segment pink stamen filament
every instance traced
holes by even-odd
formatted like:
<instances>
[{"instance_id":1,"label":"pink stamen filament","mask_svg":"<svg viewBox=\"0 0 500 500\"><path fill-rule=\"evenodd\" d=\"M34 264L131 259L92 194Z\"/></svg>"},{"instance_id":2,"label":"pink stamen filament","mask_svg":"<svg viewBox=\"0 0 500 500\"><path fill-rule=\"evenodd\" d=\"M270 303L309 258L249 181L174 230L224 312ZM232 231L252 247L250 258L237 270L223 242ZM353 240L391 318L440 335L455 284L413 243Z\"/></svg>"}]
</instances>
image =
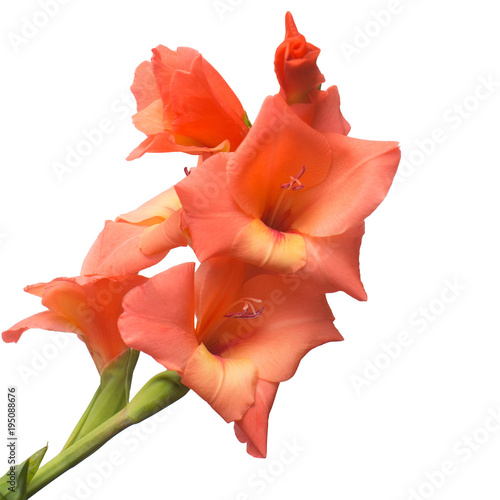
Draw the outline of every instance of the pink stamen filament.
<instances>
[{"instance_id":1,"label":"pink stamen filament","mask_svg":"<svg viewBox=\"0 0 500 500\"><path fill-rule=\"evenodd\" d=\"M246 297L234 303L231 308L240 303L243 302L243 306L241 311L225 314L224 317L230 318L249 319L258 317L263 313L264 307L257 310L254 306L253 302L262 303L262 299L248 298Z\"/></svg>"},{"instance_id":2,"label":"pink stamen filament","mask_svg":"<svg viewBox=\"0 0 500 500\"><path fill-rule=\"evenodd\" d=\"M299 180L305 172L305 164L299 172L295 177L290 176L290 182L281 185L281 188L284 190L281 194L276 204L274 205L272 214L267 225L270 227L273 227L277 215L282 202L288 190L296 191L301 189L305 187Z\"/></svg>"}]
</instances>

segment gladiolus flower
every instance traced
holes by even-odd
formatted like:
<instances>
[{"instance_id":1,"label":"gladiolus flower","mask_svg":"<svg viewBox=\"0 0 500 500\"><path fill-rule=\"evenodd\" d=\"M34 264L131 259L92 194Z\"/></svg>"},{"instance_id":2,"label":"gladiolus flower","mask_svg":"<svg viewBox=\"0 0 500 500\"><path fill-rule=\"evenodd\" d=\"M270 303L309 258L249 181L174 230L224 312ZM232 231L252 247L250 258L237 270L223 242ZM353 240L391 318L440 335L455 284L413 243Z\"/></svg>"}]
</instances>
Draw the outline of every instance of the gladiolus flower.
<instances>
[{"instance_id":1,"label":"gladiolus flower","mask_svg":"<svg viewBox=\"0 0 500 500\"><path fill-rule=\"evenodd\" d=\"M124 312L120 318L119 325L123 338L130 347L148 353L167 368L178 372L184 385L191 388L210 404L227 422L236 421L237 438L248 443L248 452L256 456L266 456L267 418L279 384L293 376L302 357L311 349L326 342L343 339L332 323L334 319L324 295L319 293L306 282L265 274L255 275L255 270L239 262L221 258L204 262L194 276L194 264L182 264L153 277L147 283L130 291L124 299ZM193 319L196 312L196 327Z\"/></svg>"},{"instance_id":2,"label":"gladiolus flower","mask_svg":"<svg viewBox=\"0 0 500 500\"><path fill-rule=\"evenodd\" d=\"M113 360L129 348L123 341L118 330L117 321L122 311L122 300L126 293L135 287L144 283L148 279L141 276L134 275L114 278L100 276L90 277L58 278L48 283L42 283L26 287L25 291L42 298L42 303L48 310L29 317L18 323L2 334L4 342L17 342L24 331L32 328L75 333L86 345L94 361L99 373Z\"/></svg>"},{"instance_id":3,"label":"gladiolus flower","mask_svg":"<svg viewBox=\"0 0 500 500\"><path fill-rule=\"evenodd\" d=\"M145 61L137 68L131 89L136 99L138 112L133 118L134 126L148 136L129 156L128 160L139 158L146 152L169 152L178 151L198 155L207 155L221 151L234 151L241 142L249 130L244 109L234 93L222 77L196 50L181 47L174 51L160 45L154 49L151 62Z\"/></svg>"},{"instance_id":4,"label":"gladiolus flower","mask_svg":"<svg viewBox=\"0 0 500 500\"><path fill-rule=\"evenodd\" d=\"M289 104L296 103L305 103L310 102L309 95L311 91L319 89L325 79L317 66L316 61L320 53L320 49L307 42L304 36L298 32L292 14L288 11L285 18L286 30L285 40L278 46L275 56L275 71L281 88L280 92L282 96Z\"/></svg>"},{"instance_id":5,"label":"gladiolus flower","mask_svg":"<svg viewBox=\"0 0 500 500\"><path fill-rule=\"evenodd\" d=\"M361 300L367 299L359 275L359 249L364 229L364 220L381 202L389 189L400 158L398 143L360 140L333 133L322 133L309 126L295 114L279 95L267 98L251 131L236 153L217 155L207 160L176 186L196 254L203 261L215 256L225 255L274 272L310 277L324 292L344 291Z\"/></svg>"},{"instance_id":6,"label":"gladiolus flower","mask_svg":"<svg viewBox=\"0 0 500 500\"><path fill-rule=\"evenodd\" d=\"M161 261L171 249L181 246L186 246L189 242L189 233L181 227L181 217L182 207L174 188L170 188L142 205L137 209L120 216L114 221L107 221L104 228L94 243L86 257L82 267L82 275L97 275L118 276L136 273Z\"/></svg>"}]
</instances>

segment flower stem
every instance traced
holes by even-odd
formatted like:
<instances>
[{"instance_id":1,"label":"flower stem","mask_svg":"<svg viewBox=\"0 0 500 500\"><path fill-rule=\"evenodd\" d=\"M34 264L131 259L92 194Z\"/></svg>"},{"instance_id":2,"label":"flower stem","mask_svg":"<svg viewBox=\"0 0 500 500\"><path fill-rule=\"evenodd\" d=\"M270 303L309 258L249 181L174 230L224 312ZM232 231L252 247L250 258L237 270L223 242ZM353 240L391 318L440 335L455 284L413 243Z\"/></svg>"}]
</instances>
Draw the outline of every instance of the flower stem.
<instances>
[{"instance_id":1,"label":"flower stem","mask_svg":"<svg viewBox=\"0 0 500 500\"><path fill-rule=\"evenodd\" d=\"M160 411L185 395L189 389L180 383L180 378L175 372L165 371L150 379L127 406L123 409L60 453L40 469L28 485L27 498L29 498L62 474L82 461L96 451L117 434L132 425L138 423Z\"/></svg>"}]
</instances>

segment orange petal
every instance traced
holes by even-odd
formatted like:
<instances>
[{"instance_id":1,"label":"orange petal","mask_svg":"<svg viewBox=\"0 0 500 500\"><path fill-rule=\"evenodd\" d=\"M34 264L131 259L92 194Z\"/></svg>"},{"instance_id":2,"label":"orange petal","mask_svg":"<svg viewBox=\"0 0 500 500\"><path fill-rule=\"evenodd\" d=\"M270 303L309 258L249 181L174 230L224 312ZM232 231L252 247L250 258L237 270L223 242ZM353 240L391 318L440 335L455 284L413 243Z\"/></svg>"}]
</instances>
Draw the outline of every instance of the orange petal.
<instances>
[{"instance_id":1,"label":"orange petal","mask_svg":"<svg viewBox=\"0 0 500 500\"><path fill-rule=\"evenodd\" d=\"M248 132L248 127L244 121L244 109L234 93L220 75L200 54L193 61L189 72L177 71L172 76L170 91L172 118L171 122L173 133L192 138L206 147L215 147L223 141L228 140L231 146L231 151L235 150Z\"/></svg>"},{"instance_id":2,"label":"orange petal","mask_svg":"<svg viewBox=\"0 0 500 500\"><path fill-rule=\"evenodd\" d=\"M127 349L118 331L117 320L122 311L122 299L129 290L145 282L146 278L134 275L115 278L99 276L90 277L60 278L54 280L46 285L42 298L42 304L55 313L65 318L81 331L79 336L86 344L94 360L99 372L113 359Z\"/></svg>"},{"instance_id":3,"label":"orange petal","mask_svg":"<svg viewBox=\"0 0 500 500\"><path fill-rule=\"evenodd\" d=\"M176 71L189 72L194 59L200 55L199 52L191 48L183 47L179 47L177 51L173 51L162 45L160 45L151 51L153 52L152 61L153 71L159 88L164 105L168 108L171 101L171 83L173 75ZM171 112L166 108L167 115Z\"/></svg>"},{"instance_id":4,"label":"orange petal","mask_svg":"<svg viewBox=\"0 0 500 500\"><path fill-rule=\"evenodd\" d=\"M161 99L157 99L148 106L132 116L133 123L136 128L147 135L152 135L163 132L165 129L163 122L163 104Z\"/></svg>"},{"instance_id":5,"label":"orange petal","mask_svg":"<svg viewBox=\"0 0 500 500\"><path fill-rule=\"evenodd\" d=\"M200 264L195 274L195 295L196 315L198 319L197 329L205 344L209 341L217 342L217 337L221 333L218 328L226 313L230 312L231 306L242 297L241 292L245 277L246 265L241 262L223 257L214 257Z\"/></svg>"},{"instance_id":6,"label":"orange petal","mask_svg":"<svg viewBox=\"0 0 500 500\"><path fill-rule=\"evenodd\" d=\"M123 302L124 311L119 320L119 328L123 339L127 345L150 355L168 369L182 371L190 357L199 345L194 329L194 263L186 263L171 268L151 278L142 286L136 288L127 295Z\"/></svg>"},{"instance_id":7,"label":"orange petal","mask_svg":"<svg viewBox=\"0 0 500 500\"><path fill-rule=\"evenodd\" d=\"M193 354L183 372L182 383L193 390L206 401L228 422L242 419L246 412L254 404L257 381L257 371L255 365L247 359L228 359L212 355L202 343Z\"/></svg>"},{"instance_id":8,"label":"orange petal","mask_svg":"<svg viewBox=\"0 0 500 500\"><path fill-rule=\"evenodd\" d=\"M254 405L246 412L243 418L235 423L234 427L237 438L242 442L247 444L247 452L251 455L257 458L265 458L267 453L267 445L268 423L269 414L273 404L279 384L259 379L257 383Z\"/></svg>"},{"instance_id":9,"label":"orange petal","mask_svg":"<svg viewBox=\"0 0 500 500\"><path fill-rule=\"evenodd\" d=\"M174 188L172 187L148 201L135 210L122 215L117 218L117 222L124 221L136 224L148 221L155 223L159 223L168 218L173 213L181 208L181 204Z\"/></svg>"},{"instance_id":10,"label":"orange petal","mask_svg":"<svg viewBox=\"0 0 500 500\"><path fill-rule=\"evenodd\" d=\"M297 202L291 209L294 229L310 235L323 237L341 234L350 228L359 225L379 205L386 195L395 174L401 154L397 143L393 142L371 141L355 139L337 134L326 134L334 154L332 166L325 181L313 189L306 191L305 189L298 192Z\"/></svg>"},{"instance_id":11,"label":"orange petal","mask_svg":"<svg viewBox=\"0 0 500 500\"><path fill-rule=\"evenodd\" d=\"M201 146L191 146L181 145L176 142L176 138L170 133L166 132L162 132L155 135L149 136L136 148L132 151L126 159L129 161L139 158L147 152L152 153L175 152L182 152L195 155L207 154L211 154L223 151L229 151L229 143L226 139L213 148Z\"/></svg>"},{"instance_id":12,"label":"orange petal","mask_svg":"<svg viewBox=\"0 0 500 500\"><path fill-rule=\"evenodd\" d=\"M89 275L100 274L110 276L118 276L136 273L157 263L165 257L170 247L162 253L151 255L145 255L140 248L140 242L146 227L121 222L106 221L105 226L91 248L84 261L81 271L82 275Z\"/></svg>"},{"instance_id":13,"label":"orange petal","mask_svg":"<svg viewBox=\"0 0 500 500\"><path fill-rule=\"evenodd\" d=\"M137 110L140 111L147 107L156 100L161 98L159 91L153 72L153 68L151 62L145 61L136 68L133 84L132 83L131 90L134 95L137 102Z\"/></svg>"},{"instance_id":14,"label":"orange petal","mask_svg":"<svg viewBox=\"0 0 500 500\"><path fill-rule=\"evenodd\" d=\"M251 220L239 207L234 201L227 187L226 168L229 154L218 154L205 161L202 165L191 170L191 174L176 185L175 188L181 202L184 216L189 226L194 250L200 261L219 255L228 256L236 236Z\"/></svg>"},{"instance_id":15,"label":"orange petal","mask_svg":"<svg viewBox=\"0 0 500 500\"><path fill-rule=\"evenodd\" d=\"M367 297L360 278L359 263L359 253L362 237L364 233L364 222L341 234L330 237L316 237L304 236L308 258L305 266L298 272L298 276L303 280L311 279L320 290L327 293L339 291L344 291L358 300L366 300Z\"/></svg>"},{"instance_id":16,"label":"orange petal","mask_svg":"<svg viewBox=\"0 0 500 500\"><path fill-rule=\"evenodd\" d=\"M234 359L244 358L252 361L257 367L260 378L273 382L282 382L293 376L303 356L313 348L327 342L342 340L342 337L333 324L333 317L325 296L317 291L313 284L308 281L303 281L296 277L267 276L263 275L250 280L245 287L245 296L257 297L263 300L264 311L258 318L235 321L246 322L240 329L249 331L247 336L227 346L221 355Z\"/></svg>"},{"instance_id":17,"label":"orange petal","mask_svg":"<svg viewBox=\"0 0 500 500\"><path fill-rule=\"evenodd\" d=\"M309 190L326 179L332 160L331 148L321 133L315 131L296 115L286 104L280 96L273 96L265 100L253 127L245 140L228 162L227 167L229 186L235 200L244 211L256 218L261 218L272 211L284 193L281 185L290 181L290 177L295 177L305 165L305 171L301 179L305 187L299 191L290 193L291 196Z\"/></svg>"},{"instance_id":18,"label":"orange petal","mask_svg":"<svg viewBox=\"0 0 500 500\"><path fill-rule=\"evenodd\" d=\"M314 116L311 125L315 130L324 133L335 133L344 135L348 135L350 129L350 125L343 116L340 109L340 98L337 86L331 86L325 91L312 91L309 95L314 111Z\"/></svg>"},{"instance_id":19,"label":"orange petal","mask_svg":"<svg viewBox=\"0 0 500 500\"><path fill-rule=\"evenodd\" d=\"M304 239L301 235L292 233L285 233L277 231L268 227L259 219L254 219L249 223L236 235L231 251L233 257L248 263L276 272L290 274L294 273L300 269L305 265L307 260L306 247Z\"/></svg>"},{"instance_id":20,"label":"orange petal","mask_svg":"<svg viewBox=\"0 0 500 500\"><path fill-rule=\"evenodd\" d=\"M29 329L42 329L51 331L66 332L80 334L82 333L78 327L59 314L49 311L45 311L31 316L21 321L2 333L2 338L4 342L18 342L22 334Z\"/></svg>"},{"instance_id":21,"label":"orange petal","mask_svg":"<svg viewBox=\"0 0 500 500\"><path fill-rule=\"evenodd\" d=\"M147 256L162 255L174 248L189 245L189 240L186 232L181 229L181 220L182 216L181 209L171 214L169 218L159 224L154 225L145 229L140 239L139 246L143 254Z\"/></svg>"}]
</instances>

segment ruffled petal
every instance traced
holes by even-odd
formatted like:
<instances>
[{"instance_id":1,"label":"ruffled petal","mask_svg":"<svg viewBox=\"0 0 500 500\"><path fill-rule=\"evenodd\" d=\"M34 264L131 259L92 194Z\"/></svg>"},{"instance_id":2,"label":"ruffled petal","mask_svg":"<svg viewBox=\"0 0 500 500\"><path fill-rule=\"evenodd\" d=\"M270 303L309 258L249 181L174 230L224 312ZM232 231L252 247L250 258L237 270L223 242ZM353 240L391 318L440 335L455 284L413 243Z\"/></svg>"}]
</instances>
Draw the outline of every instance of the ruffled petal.
<instances>
[{"instance_id":1,"label":"ruffled petal","mask_svg":"<svg viewBox=\"0 0 500 500\"><path fill-rule=\"evenodd\" d=\"M157 99L148 106L132 116L133 123L136 128L147 135L153 135L164 131L163 116L163 104L161 99Z\"/></svg>"},{"instance_id":2,"label":"ruffled petal","mask_svg":"<svg viewBox=\"0 0 500 500\"><path fill-rule=\"evenodd\" d=\"M228 256L232 247L234 239L244 226L251 222L252 218L245 214L234 201L227 187L226 168L229 154L218 154L208 159L199 167L192 169L190 175L177 184L175 188L181 202L185 219L189 227L194 250L200 261L219 255Z\"/></svg>"},{"instance_id":3,"label":"ruffled petal","mask_svg":"<svg viewBox=\"0 0 500 500\"><path fill-rule=\"evenodd\" d=\"M161 98L154 74L152 64L148 61L143 61L137 68L135 72L134 79L131 90L137 102L137 110L140 111L146 108L156 100Z\"/></svg>"},{"instance_id":4,"label":"ruffled petal","mask_svg":"<svg viewBox=\"0 0 500 500\"><path fill-rule=\"evenodd\" d=\"M118 325L123 339L127 345L150 355L168 369L182 371L190 357L199 345L194 329L194 263L186 263L171 268L151 278L143 285L132 290L123 300L123 313L119 319Z\"/></svg>"},{"instance_id":5,"label":"ruffled petal","mask_svg":"<svg viewBox=\"0 0 500 500\"><path fill-rule=\"evenodd\" d=\"M18 342L22 334L29 329L40 329L52 331L73 333L78 334L82 333L80 329L75 325L62 316L51 311L45 311L31 316L17 323L9 329L2 333L2 338L4 342Z\"/></svg>"},{"instance_id":6,"label":"ruffled petal","mask_svg":"<svg viewBox=\"0 0 500 500\"><path fill-rule=\"evenodd\" d=\"M332 165L324 182L312 189L299 191L300 197L291 208L294 229L306 234L323 237L341 234L350 228L359 225L379 205L386 195L394 177L400 158L400 151L397 142L370 141L355 139L337 134L327 134L326 136L334 153Z\"/></svg>"},{"instance_id":7,"label":"ruffled petal","mask_svg":"<svg viewBox=\"0 0 500 500\"><path fill-rule=\"evenodd\" d=\"M297 274L303 280L312 279L318 289L326 293L344 291L358 300L366 300L367 296L361 281L359 267L359 253L362 237L364 233L364 222L341 234L330 237L314 237L304 236L308 258L305 266Z\"/></svg>"},{"instance_id":8,"label":"ruffled petal","mask_svg":"<svg viewBox=\"0 0 500 500\"><path fill-rule=\"evenodd\" d=\"M141 240L146 228L143 226L120 222L106 221L105 226L97 238L87 255L82 266L81 275L93 275L98 274L110 276L119 276L136 273L161 261L171 248L164 248L162 253L152 254L147 255L141 251Z\"/></svg>"},{"instance_id":9,"label":"ruffled petal","mask_svg":"<svg viewBox=\"0 0 500 500\"><path fill-rule=\"evenodd\" d=\"M65 318L79 329L79 338L85 342L94 360L99 372L113 359L127 349L118 331L117 322L119 316L122 312L122 300L128 291L146 281L142 276L133 275L114 278L101 276L66 278L58 278L47 284L42 295L42 304L54 313Z\"/></svg>"},{"instance_id":10,"label":"ruffled petal","mask_svg":"<svg viewBox=\"0 0 500 500\"><path fill-rule=\"evenodd\" d=\"M140 239L139 245L143 254L147 256L164 255L172 249L182 246L186 246L190 243L187 232L182 230L181 225L181 221L182 217L181 210L178 210L160 224L156 224L145 229Z\"/></svg>"},{"instance_id":11,"label":"ruffled petal","mask_svg":"<svg viewBox=\"0 0 500 500\"><path fill-rule=\"evenodd\" d=\"M234 198L242 210L256 218L266 219L281 203L284 195L282 185L289 182L305 167L301 180L305 188L288 194L293 197L311 189L325 180L332 161L332 152L327 140L321 134L310 127L290 109L280 96L267 97L255 122L247 137L229 161L227 167L229 186Z\"/></svg>"},{"instance_id":12,"label":"ruffled petal","mask_svg":"<svg viewBox=\"0 0 500 500\"><path fill-rule=\"evenodd\" d=\"M172 187L148 201L136 209L125 214L120 215L117 219L117 221L124 221L136 224L142 223L149 220L152 223L159 223L168 218L174 212L181 208L181 204L174 188Z\"/></svg>"},{"instance_id":13,"label":"ruffled petal","mask_svg":"<svg viewBox=\"0 0 500 500\"><path fill-rule=\"evenodd\" d=\"M259 379L257 383L255 398L255 402L245 414L243 418L234 424L235 433L240 442L247 443L247 452L252 456L259 458L265 458L267 454L267 445L268 423L269 414L273 404L279 384Z\"/></svg>"},{"instance_id":14,"label":"ruffled petal","mask_svg":"<svg viewBox=\"0 0 500 500\"><path fill-rule=\"evenodd\" d=\"M212 355L202 343L191 357L182 375L182 383L193 390L212 406L214 410L218 413L228 422L242 419L245 414L254 403L257 380L257 370L254 364L247 359L228 359Z\"/></svg>"},{"instance_id":15,"label":"ruffled petal","mask_svg":"<svg viewBox=\"0 0 500 500\"><path fill-rule=\"evenodd\" d=\"M181 145L176 143L176 139L170 132L164 132L149 136L136 148L132 151L126 159L129 161L142 157L147 152L152 153L175 152L181 152L194 155L211 154L229 151L229 141L225 140L213 148L202 146Z\"/></svg>"},{"instance_id":16,"label":"ruffled petal","mask_svg":"<svg viewBox=\"0 0 500 500\"><path fill-rule=\"evenodd\" d=\"M176 134L192 138L202 145L209 147L215 147L223 141L228 139L232 152L237 148L248 132L248 127L244 121L244 111L241 104L225 81L210 64L200 54L193 61L189 72L177 71L173 74L171 82L170 104L172 112L172 131Z\"/></svg>"},{"instance_id":17,"label":"ruffled petal","mask_svg":"<svg viewBox=\"0 0 500 500\"><path fill-rule=\"evenodd\" d=\"M227 345L222 355L234 359L244 358L251 360L257 367L260 378L273 382L282 382L293 376L303 356L313 348L330 341L342 340L342 337L333 324L334 318L324 295L319 293L309 281L303 281L296 277L267 276L263 275L250 280L245 287L245 296L261 298L264 310L258 318L234 321L246 322L240 326L241 334L246 330L248 332L246 336Z\"/></svg>"},{"instance_id":18,"label":"ruffled petal","mask_svg":"<svg viewBox=\"0 0 500 500\"><path fill-rule=\"evenodd\" d=\"M316 130L323 133L334 133L344 135L348 135L351 127L342 114L340 108L340 98L337 86L331 86L325 91L313 91L309 95L314 111L313 119L310 125Z\"/></svg>"}]
</instances>

